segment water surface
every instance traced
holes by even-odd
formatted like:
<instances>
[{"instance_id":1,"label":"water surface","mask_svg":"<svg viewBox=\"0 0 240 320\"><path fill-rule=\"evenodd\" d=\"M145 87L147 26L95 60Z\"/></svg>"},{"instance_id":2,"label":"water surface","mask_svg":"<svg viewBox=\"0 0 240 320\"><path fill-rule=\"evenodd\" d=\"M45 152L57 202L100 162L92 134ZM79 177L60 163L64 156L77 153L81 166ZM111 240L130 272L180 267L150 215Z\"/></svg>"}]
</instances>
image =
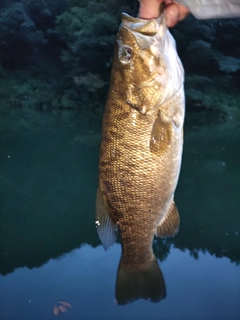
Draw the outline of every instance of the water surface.
<instances>
[{"instance_id":1,"label":"water surface","mask_svg":"<svg viewBox=\"0 0 240 320\"><path fill-rule=\"evenodd\" d=\"M69 319L215 319L238 320L240 316L240 175L239 167L240 157L240 131L237 126L225 125L194 129L186 128L182 169L175 199L180 212L181 222L179 234L174 239L154 240L154 250L165 280L167 297L159 303L140 300L126 306L119 306L114 302L116 273L121 252L120 244L116 244L105 252L100 244L94 225L95 199L97 183L97 170L100 135L99 129L91 130L77 117L72 121L61 121L48 115L23 116L14 113L1 119L1 173L0 260L0 318L4 320L37 319L48 319L55 318L52 309L59 299L69 301L73 307L59 317Z\"/></svg>"}]
</instances>

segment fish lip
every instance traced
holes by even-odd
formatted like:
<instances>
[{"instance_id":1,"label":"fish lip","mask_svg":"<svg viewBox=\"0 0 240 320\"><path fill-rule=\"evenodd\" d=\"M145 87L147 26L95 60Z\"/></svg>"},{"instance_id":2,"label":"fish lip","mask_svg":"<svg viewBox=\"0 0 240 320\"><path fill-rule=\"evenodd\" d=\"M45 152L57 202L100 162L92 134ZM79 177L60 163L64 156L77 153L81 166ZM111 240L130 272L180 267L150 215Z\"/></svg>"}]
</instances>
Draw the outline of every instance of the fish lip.
<instances>
[{"instance_id":1,"label":"fish lip","mask_svg":"<svg viewBox=\"0 0 240 320\"><path fill-rule=\"evenodd\" d=\"M163 24L166 25L165 22L165 15L163 12L158 18L150 19L145 19L137 17L133 17L129 15L126 13L122 13L122 21L121 26L125 27L133 31L141 33L146 35L153 36L157 34L160 26Z\"/></svg>"}]
</instances>

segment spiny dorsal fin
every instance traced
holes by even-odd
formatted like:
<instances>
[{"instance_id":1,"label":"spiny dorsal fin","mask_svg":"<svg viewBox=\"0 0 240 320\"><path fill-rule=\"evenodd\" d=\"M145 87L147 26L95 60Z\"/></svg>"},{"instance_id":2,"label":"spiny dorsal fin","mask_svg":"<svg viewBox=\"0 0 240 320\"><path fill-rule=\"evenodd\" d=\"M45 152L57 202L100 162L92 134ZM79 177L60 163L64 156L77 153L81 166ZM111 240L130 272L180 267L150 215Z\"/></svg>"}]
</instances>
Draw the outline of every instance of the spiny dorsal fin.
<instances>
[{"instance_id":1,"label":"spiny dorsal fin","mask_svg":"<svg viewBox=\"0 0 240 320\"><path fill-rule=\"evenodd\" d=\"M177 233L179 228L180 220L179 214L176 206L174 201L173 199L170 207L165 217L160 223L158 227L157 226L156 236L161 237L169 237L167 236L174 237Z\"/></svg>"},{"instance_id":2,"label":"spiny dorsal fin","mask_svg":"<svg viewBox=\"0 0 240 320\"><path fill-rule=\"evenodd\" d=\"M98 188L97 192L96 205L96 221L95 221L99 237L105 250L115 243L116 239L116 236L115 225L112 221L109 215L108 211L107 206L104 201L102 193Z\"/></svg>"}]
</instances>

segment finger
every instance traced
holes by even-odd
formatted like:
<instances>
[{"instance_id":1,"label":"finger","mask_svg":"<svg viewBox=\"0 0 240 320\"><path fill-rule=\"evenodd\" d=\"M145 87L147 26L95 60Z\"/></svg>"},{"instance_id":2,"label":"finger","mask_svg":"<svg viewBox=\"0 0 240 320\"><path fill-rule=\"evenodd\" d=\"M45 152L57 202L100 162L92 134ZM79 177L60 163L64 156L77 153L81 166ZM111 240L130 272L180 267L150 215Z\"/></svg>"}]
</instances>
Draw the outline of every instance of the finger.
<instances>
[{"instance_id":1,"label":"finger","mask_svg":"<svg viewBox=\"0 0 240 320\"><path fill-rule=\"evenodd\" d=\"M182 19L186 18L187 15L190 14L190 10L186 7L180 4L178 4L179 12L179 21L184 20Z\"/></svg>"},{"instance_id":2,"label":"finger","mask_svg":"<svg viewBox=\"0 0 240 320\"><path fill-rule=\"evenodd\" d=\"M190 12L188 8L182 5L173 3L169 3L167 4L166 5L166 23L167 27L172 27L176 25L178 21L180 21L184 19Z\"/></svg>"},{"instance_id":3,"label":"finger","mask_svg":"<svg viewBox=\"0 0 240 320\"><path fill-rule=\"evenodd\" d=\"M159 11L161 2L163 2L163 0L139 0L140 4L139 11L139 17L145 19L159 18Z\"/></svg>"},{"instance_id":4,"label":"finger","mask_svg":"<svg viewBox=\"0 0 240 320\"><path fill-rule=\"evenodd\" d=\"M167 27L173 27L179 20L180 16L179 9L178 5L174 4L175 3L171 3L166 6L165 17L166 15L166 23Z\"/></svg>"}]
</instances>

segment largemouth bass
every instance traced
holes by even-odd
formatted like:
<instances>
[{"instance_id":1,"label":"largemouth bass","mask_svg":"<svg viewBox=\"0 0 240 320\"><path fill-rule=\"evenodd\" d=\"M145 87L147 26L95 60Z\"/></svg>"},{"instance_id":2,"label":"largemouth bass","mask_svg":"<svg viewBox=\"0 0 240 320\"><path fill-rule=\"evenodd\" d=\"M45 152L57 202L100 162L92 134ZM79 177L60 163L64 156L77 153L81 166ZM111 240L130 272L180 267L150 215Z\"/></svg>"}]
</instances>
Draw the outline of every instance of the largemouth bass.
<instances>
[{"instance_id":1,"label":"largemouth bass","mask_svg":"<svg viewBox=\"0 0 240 320\"><path fill-rule=\"evenodd\" d=\"M122 14L122 20L116 40L109 92L103 118L102 137L100 152L99 175L99 185L97 193L96 214L96 223L99 236L105 249L115 242L118 229L122 247L122 255L118 271L116 286L116 297L119 304L126 303L141 298L157 301L165 297L165 287L163 278L152 250L152 243L154 235L160 237L173 236L177 233L180 221L178 211L174 202L174 193L178 180L181 164L183 141L183 127L185 107L183 83L184 73L182 65L176 51L175 42L165 24L164 12L158 19L146 20L132 17L126 14Z\"/></svg>"}]
</instances>

